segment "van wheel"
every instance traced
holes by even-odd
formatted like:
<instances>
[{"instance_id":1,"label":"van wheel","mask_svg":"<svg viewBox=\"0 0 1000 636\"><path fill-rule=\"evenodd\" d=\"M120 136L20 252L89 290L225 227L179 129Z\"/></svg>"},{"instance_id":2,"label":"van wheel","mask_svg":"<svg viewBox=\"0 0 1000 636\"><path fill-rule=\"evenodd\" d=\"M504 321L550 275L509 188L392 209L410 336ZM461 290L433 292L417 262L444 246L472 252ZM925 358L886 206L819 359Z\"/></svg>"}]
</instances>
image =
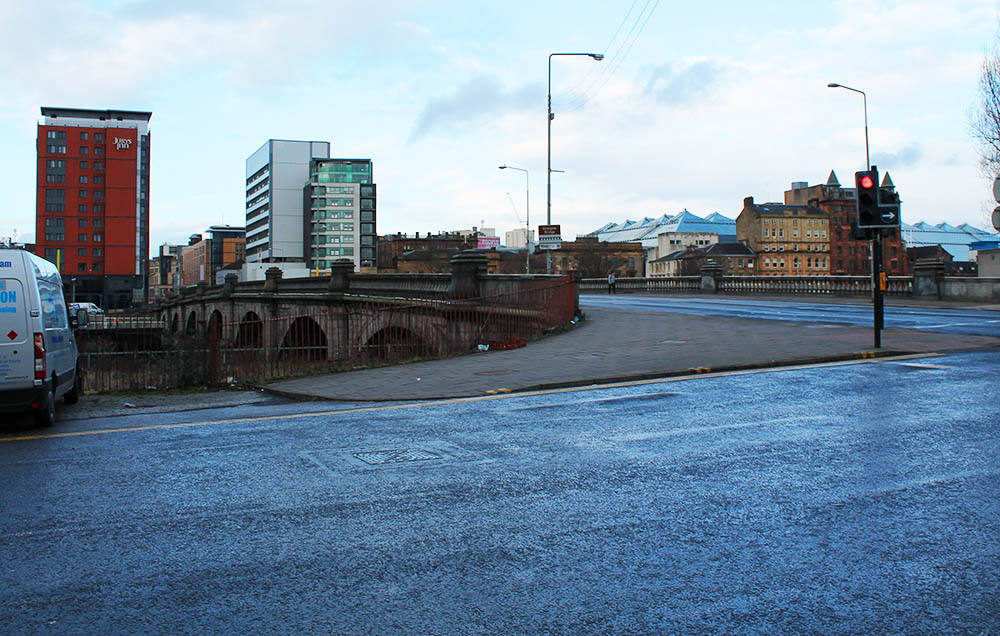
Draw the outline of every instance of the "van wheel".
<instances>
[{"instance_id":1,"label":"van wheel","mask_svg":"<svg viewBox=\"0 0 1000 636\"><path fill-rule=\"evenodd\" d=\"M83 391L83 385L79 367L77 367L74 376L74 383L70 390L64 395L64 400L65 404L70 405L78 403L78 402Z\"/></svg>"},{"instance_id":2,"label":"van wheel","mask_svg":"<svg viewBox=\"0 0 1000 636\"><path fill-rule=\"evenodd\" d=\"M55 412L55 396L52 388L50 387L47 392L46 399L46 404L35 412L35 422L38 427L50 427L54 422Z\"/></svg>"}]
</instances>

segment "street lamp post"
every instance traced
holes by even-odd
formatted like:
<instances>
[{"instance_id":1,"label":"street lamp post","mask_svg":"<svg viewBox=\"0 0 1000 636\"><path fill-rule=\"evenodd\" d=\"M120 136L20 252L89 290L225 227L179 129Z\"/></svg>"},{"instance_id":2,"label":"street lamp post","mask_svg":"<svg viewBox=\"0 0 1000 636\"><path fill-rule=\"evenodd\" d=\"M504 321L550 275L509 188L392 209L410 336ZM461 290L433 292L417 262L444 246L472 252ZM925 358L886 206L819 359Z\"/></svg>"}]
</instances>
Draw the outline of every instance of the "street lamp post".
<instances>
[{"instance_id":1,"label":"street lamp post","mask_svg":"<svg viewBox=\"0 0 1000 636\"><path fill-rule=\"evenodd\" d=\"M874 332L873 343L875 348L881 348L881 333L884 323L883 293L881 288L882 254L881 229L870 230L871 234L870 248L871 256L871 270L873 301L873 328ZM828 83L828 88L842 88L862 95L863 99L865 131L865 139L866 157L865 170L873 169L870 162L867 110L867 98L865 92L839 83ZM875 187L879 187L876 182Z\"/></svg>"},{"instance_id":2,"label":"street lamp post","mask_svg":"<svg viewBox=\"0 0 1000 636\"><path fill-rule=\"evenodd\" d=\"M548 132L547 157L547 224L551 226L551 173L553 172L551 168L551 123L554 118L552 110L551 87L551 72L552 58L555 56L587 56L599 61L604 60L604 55L599 53L551 53L548 57L548 96L547 122ZM551 273L551 251L546 249L546 274Z\"/></svg>"},{"instance_id":3,"label":"street lamp post","mask_svg":"<svg viewBox=\"0 0 1000 636\"><path fill-rule=\"evenodd\" d=\"M828 88L841 88L861 94L863 99L865 130L865 136L866 158L865 168L867 171L870 167L869 140L868 133L867 106L866 93L863 91L837 83L829 83Z\"/></svg>"},{"instance_id":4,"label":"street lamp post","mask_svg":"<svg viewBox=\"0 0 1000 636\"><path fill-rule=\"evenodd\" d=\"M530 186L529 175L529 170L507 165L498 166L500 170L511 169L524 172L526 176L526 234L525 238L526 242L526 274L530 274L530 195L529 190Z\"/></svg>"}]
</instances>

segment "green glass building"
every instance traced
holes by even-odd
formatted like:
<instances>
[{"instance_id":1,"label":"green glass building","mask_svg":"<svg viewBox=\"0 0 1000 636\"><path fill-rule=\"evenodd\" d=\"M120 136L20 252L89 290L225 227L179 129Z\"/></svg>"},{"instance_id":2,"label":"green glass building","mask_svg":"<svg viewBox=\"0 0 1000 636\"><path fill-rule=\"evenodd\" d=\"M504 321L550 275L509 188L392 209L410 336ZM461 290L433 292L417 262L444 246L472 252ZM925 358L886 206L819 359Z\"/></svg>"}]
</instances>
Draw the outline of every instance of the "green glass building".
<instances>
[{"instance_id":1,"label":"green glass building","mask_svg":"<svg viewBox=\"0 0 1000 636\"><path fill-rule=\"evenodd\" d=\"M305 257L308 267L321 273L329 272L331 263L341 258L354 261L356 271L365 268L374 268L376 264L376 187L372 180L372 163L370 159L333 159L313 159L310 166L310 177L304 188L304 221Z\"/></svg>"}]
</instances>

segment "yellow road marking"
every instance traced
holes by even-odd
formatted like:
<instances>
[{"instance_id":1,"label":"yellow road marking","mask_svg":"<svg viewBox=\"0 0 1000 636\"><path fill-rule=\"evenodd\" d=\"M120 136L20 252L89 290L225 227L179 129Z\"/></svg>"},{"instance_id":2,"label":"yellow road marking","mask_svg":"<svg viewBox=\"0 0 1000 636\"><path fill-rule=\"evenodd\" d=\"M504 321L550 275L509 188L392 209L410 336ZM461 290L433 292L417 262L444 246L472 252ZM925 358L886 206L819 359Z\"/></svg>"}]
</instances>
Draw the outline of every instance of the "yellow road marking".
<instances>
[{"instance_id":1,"label":"yellow road marking","mask_svg":"<svg viewBox=\"0 0 1000 636\"><path fill-rule=\"evenodd\" d=\"M522 392L515 393L508 389L500 389L490 395L408 403L300 413L225 419L220 420L98 429L69 432L0 437L0 443L31 440L52 439L131 432L185 428L225 424L286 420L300 418L391 411L469 403L485 401L611 389L703 379L795 370L910 360L914 359L944 356L939 353L924 353L878 358L865 355L863 359L790 366L718 372L710 372L708 368L693 369L690 375L657 378Z\"/></svg>"}]
</instances>

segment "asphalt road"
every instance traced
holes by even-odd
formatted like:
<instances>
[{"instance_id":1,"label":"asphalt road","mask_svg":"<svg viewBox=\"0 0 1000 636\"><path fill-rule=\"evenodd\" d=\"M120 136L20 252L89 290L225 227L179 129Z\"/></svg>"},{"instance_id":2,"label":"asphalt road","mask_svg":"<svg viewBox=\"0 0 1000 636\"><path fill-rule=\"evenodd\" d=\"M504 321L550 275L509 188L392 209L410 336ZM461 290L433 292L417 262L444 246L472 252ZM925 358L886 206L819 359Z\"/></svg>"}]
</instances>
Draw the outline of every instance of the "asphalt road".
<instances>
[{"instance_id":1,"label":"asphalt road","mask_svg":"<svg viewBox=\"0 0 1000 636\"><path fill-rule=\"evenodd\" d=\"M719 634L1000 634L1000 353L976 352L901 362L873 362L543 393L373 407L341 404L278 404L68 421L42 432L8 427L0 432L0 467L4 482L0 520L0 632L7 634Z\"/></svg>"},{"instance_id":2,"label":"asphalt road","mask_svg":"<svg viewBox=\"0 0 1000 636\"><path fill-rule=\"evenodd\" d=\"M601 307L713 316L868 326L872 325L873 311L870 305L776 301L762 300L708 299L676 297L615 295L580 295L580 307ZM885 328L910 328L936 332L969 335L1000 336L1000 311L914 307L885 306L884 311Z\"/></svg>"}]
</instances>

